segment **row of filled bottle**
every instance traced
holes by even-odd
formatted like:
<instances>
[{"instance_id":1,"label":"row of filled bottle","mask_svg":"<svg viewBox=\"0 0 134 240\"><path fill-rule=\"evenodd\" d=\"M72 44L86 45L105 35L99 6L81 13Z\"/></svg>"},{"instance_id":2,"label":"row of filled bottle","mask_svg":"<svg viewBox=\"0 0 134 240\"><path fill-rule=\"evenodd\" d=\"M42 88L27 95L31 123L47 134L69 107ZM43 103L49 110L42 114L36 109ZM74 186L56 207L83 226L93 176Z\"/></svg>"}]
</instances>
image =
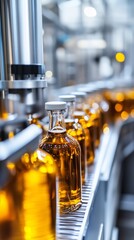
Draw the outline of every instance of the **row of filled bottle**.
<instances>
[{"instance_id":1,"label":"row of filled bottle","mask_svg":"<svg viewBox=\"0 0 134 240\"><path fill-rule=\"evenodd\" d=\"M126 103L124 98L122 102L119 97L121 94L127 93L132 89L121 91L114 89L102 89L96 90L91 87L86 86L86 88L77 89L80 90L67 95L59 96L58 101L44 103L49 116L49 125L42 126L37 119L32 118L28 121L42 127L45 131L39 144L39 148L30 154L27 149L25 153L18 159L14 161L10 161L6 162L6 167L8 171L8 180L0 188L0 240L12 240L17 239L21 240L38 239L56 239L56 230L58 226L57 215L65 215L72 211L77 211L82 204L82 183L84 185L88 176L87 167L94 163L96 151L100 144L102 134L108 132L110 124L117 119L116 103L123 105L120 115L120 119ZM128 104L129 108L125 108L128 115L132 116L133 108L133 98ZM111 104L113 95L118 97L115 98L114 105ZM2 170L0 165L0 172Z\"/></svg>"},{"instance_id":2,"label":"row of filled bottle","mask_svg":"<svg viewBox=\"0 0 134 240\"><path fill-rule=\"evenodd\" d=\"M0 193L0 239L11 239L27 240L30 239L56 239L56 230L58 225L57 220L57 214L62 215L78 209L82 204L82 184L86 183L87 171L87 164L92 164L95 156L95 150L99 145L101 132L100 131L100 117L98 109L94 110L91 117L87 112L87 104L84 104L85 93L79 92L79 94L72 95L60 96L60 101L50 102L45 103L45 107L49 115L49 127L40 141L38 150L30 153L27 150L19 159L6 162L6 167L9 173L8 180L1 186ZM11 142L15 137L11 138L10 137L14 135L12 131L10 131L8 137L9 137ZM77 107L75 107L76 99L80 99L78 101ZM86 112L82 106L86 107ZM38 125L37 121L33 122ZM34 119L32 119L31 124Z\"/></svg>"}]
</instances>

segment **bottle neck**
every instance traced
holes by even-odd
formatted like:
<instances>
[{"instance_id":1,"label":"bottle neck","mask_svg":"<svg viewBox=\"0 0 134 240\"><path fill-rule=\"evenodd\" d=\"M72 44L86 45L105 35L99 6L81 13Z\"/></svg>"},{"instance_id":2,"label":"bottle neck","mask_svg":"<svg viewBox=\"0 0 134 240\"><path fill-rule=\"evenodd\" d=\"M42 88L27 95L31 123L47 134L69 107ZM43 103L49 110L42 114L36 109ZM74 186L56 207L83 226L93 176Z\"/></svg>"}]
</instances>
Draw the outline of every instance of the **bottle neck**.
<instances>
[{"instance_id":1,"label":"bottle neck","mask_svg":"<svg viewBox=\"0 0 134 240\"><path fill-rule=\"evenodd\" d=\"M49 118L49 131L56 132L61 132L66 131L65 124L65 119L64 114L65 110L52 110L48 112Z\"/></svg>"},{"instance_id":2,"label":"bottle neck","mask_svg":"<svg viewBox=\"0 0 134 240\"><path fill-rule=\"evenodd\" d=\"M76 100L76 109L78 110L82 110L83 108L84 100L86 100L81 97L77 97Z\"/></svg>"},{"instance_id":3,"label":"bottle neck","mask_svg":"<svg viewBox=\"0 0 134 240\"><path fill-rule=\"evenodd\" d=\"M75 110L75 102L67 102L67 106L66 115L65 117L68 119L74 119L73 114Z\"/></svg>"}]
</instances>

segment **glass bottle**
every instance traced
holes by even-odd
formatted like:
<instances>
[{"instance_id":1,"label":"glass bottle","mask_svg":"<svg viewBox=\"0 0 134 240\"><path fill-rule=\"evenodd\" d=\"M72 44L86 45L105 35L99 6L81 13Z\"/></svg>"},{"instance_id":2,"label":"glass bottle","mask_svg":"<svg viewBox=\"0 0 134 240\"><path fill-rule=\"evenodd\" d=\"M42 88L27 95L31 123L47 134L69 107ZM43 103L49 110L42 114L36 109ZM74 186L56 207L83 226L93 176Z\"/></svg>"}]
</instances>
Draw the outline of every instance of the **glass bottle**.
<instances>
[{"instance_id":1,"label":"glass bottle","mask_svg":"<svg viewBox=\"0 0 134 240\"><path fill-rule=\"evenodd\" d=\"M37 240L41 239L48 240L56 240L56 227L57 205L56 169L55 162L51 155L40 149L35 150L37 151L27 151L30 149L34 149L34 143L33 138L30 147L27 145L29 137L33 131L36 136L37 127L32 125L28 127L31 131L24 130L13 138L5 141L10 141L8 147L14 146L18 146L19 141L19 148L22 144L23 149L25 147L22 155L22 148L20 148L18 152L17 159L9 158L6 164L6 169L8 169L8 178L7 180L0 189L0 240L29 240L33 239ZM25 131L25 134L21 135L23 131ZM25 144L24 139L27 139Z\"/></svg>"},{"instance_id":2,"label":"glass bottle","mask_svg":"<svg viewBox=\"0 0 134 240\"><path fill-rule=\"evenodd\" d=\"M125 94L124 89L121 88L116 86L116 87L113 88L115 89L110 89L105 93L105 97L109 104L110 108L110 117L111 123L114 123L119 120L126 120L128 118L128 114L125 110L124 108L125 104Z\"/></svg>"},{"instance_id":3,"label":"glass bottle","mask_svg":"<svg viewBox=\"0 0 134 240\"><path fill-rule=\"evenodd\" d=\"M127 87L125 90L125 98L124 107L124 111L126 111L126 117L128 112L128 116L134 118L134 87L132 83L131 86Z\"/></svg>"},{"instance_id":4,"label":"glass bottle","mask_svg":"<svg viewBox=\"0 0 134 240\"><path fill-rule=\"evenodd\" d=\"M74 118L78 119L78 121L82 126L84 130L86 138L85 137L86 142L87 162L88 165L93 164L95 157L94 140L93 142L94 136L94 127L92 123L89 119L89 118L85 113L84 111L74 111L74 115L73 113Z\"/></svg>"},{"instance_id":5,"label":"glass bottle","mask_svg":"<svg viewBox=\"0 0 134 240\"><path fill-rule=\"evenodd\" d=\"M84 100L83 109L90 118L94 125L94 139L95 137L94 142L95 148L98 148L100 144L101 132L102 132L101 129L102 128L101 123L100 111L98 103L95 100L94 91L93 87L91 88L87 86L88 87L83 87L78 89L79 91L83 91L86 95L85 99Z\"/></svg>"},{"instance_id":6,"label":"glass bottle","mask_svg":"<svg viewBox=\"0 0 134 240\"><path fill-rule=\"evenodd\" d=\"M105 81L97 81L95 84L94 91L92 92L95 92L94 95L95 100L99 107L100 117L101 123L102 133L107 133L109 130L110 121L109 112L109 104L107 100L106 100L104 96L105 96L105 92L107 92L107 90L110 86L108 88L108 83L107 81L107 85Z\"/></svg>"},{"instance_id":7,"label":"glass bottle","mask_svg":"<svg viewBox=\"0 0 134 240\"><path fill-rule=\"evenodd\" d=\"M91 116L84 111L85 109L85 105L87 106L87 104L85 104L84 103L86 97L86 93L84 92L73 92L73 93L76 97L76 111L74 111L74 116L77 120L78 117L78 122L81 124L84 129L86 137L86 141L87 157L87 162L88 164L92 164L94 162L95 154L95 125L91 118ZM89 107L88 108L89 110Z\"/></svg>"},{"instance_id":8,"label":"glass bottle","mask_svg":"<svg viewBox=\"0 0 134 240\"><path fill-rule=\"evenodd\" d=\"M73 116L73 115L75 108L75 99L77 98L73 95L63 95L59 96L59 98L61 101L65 101L67 105L67 112L65 120L66 127L67 133L73 137L79 142L81 149L81 163L82 179L82 183L84 183L86 182L87 174L87 156L86 141L85 137L86 138L84 130L81 124L79 122L78 124L78 119L75 119Z\"/></svg>"},{"instance_id":9,"label":"glass bottle","mask_svg":"<svg viewBox=\"0 0 134 240\"><path fill-rule=\"evenodd\" d=\"M68 135L65 126L64 118L64 114L66 107L66 103L59 101L55 101L53 102L46 102L45 107L49 114L49 129L47 134L40 143L39 147L49 153L53 156L56 162L58 168L59 188L59 208L60 214L68 213L68 212L77 210L81 206L82 202L81 195L81 151L79 143L75 139Z\"/></svg>"}]
</instances>

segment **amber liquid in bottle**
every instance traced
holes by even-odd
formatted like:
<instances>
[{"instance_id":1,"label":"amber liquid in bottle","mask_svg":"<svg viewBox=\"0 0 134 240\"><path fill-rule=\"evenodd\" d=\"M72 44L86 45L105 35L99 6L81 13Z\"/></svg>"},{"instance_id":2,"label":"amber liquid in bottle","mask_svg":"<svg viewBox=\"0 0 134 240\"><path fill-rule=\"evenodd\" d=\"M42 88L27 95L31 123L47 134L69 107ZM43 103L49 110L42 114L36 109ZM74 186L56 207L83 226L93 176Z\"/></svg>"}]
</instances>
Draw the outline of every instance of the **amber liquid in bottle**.
<instances>
[{"instance_id":1,"label":"amber liquid in bottle","mask_svg":"<svg viewBox=\"0 0 134 240\"><path fill-rule=\"evenodd\" d=\"M87 174L87 155L86 142L86 138L85 140L86 136L84 130L80 124L78 123L76 119L67 119L65 120L67 133L73 137L79 142L81 149L81 162L82 178L82 183L84 184L86 182Z\"/></svg>"},{"instance_id":2,"label":"amber liquid in bottle","mask_svg":"<svg viewBox=\"0 0 134 240\"><path fill-rule=\"evenodd\" d=\"M6 105L5 101L3 100L1 94L3 93L0 93L0 119L5 120L8 118L7 106Z\"/></svg>"},{"instance_id":3,"label":"amber liquid in bottle","mask_svg":"<svg viewBox=\"0 0 134 240\"><path fill-rule=\"evenodd\" d=\"M80 147L77 141L66 133L66 130L60 130L56 129L58 130L49 130L47 136L45 136L42 140L40 144L40 147L52 155L56 161L58 168L59 190L59 210L61 214L68 213L68 212L77 210L81 205L81 170L80 151Z\"/></svg>"},{"instance_id":4,"label":"amber liquid in bottle","mask_svg":"<svg viewBox=\"0 0 134 240\"><path fill-rule=\"evenodd\" d=\"M98 148L99 144L100 144L101 130L100 111L99 113L98 109L95 109L97 104L97 108L98 108L98 104L94 103L94 101L94 100L86 98L88 99L86 100L80 104L77 104L76 109L76 111L80 112L84 111L86 113L87 117L86 122L89 121L90 121L90 125L91 125L91 121L93 126L93 130L91 126L90 135L91 143L92 146L89 148L91 148L90 152L91 151L95 152L95 148ZM93 162L95 153L93 155L91 152L91 155L94 156L90 158L92 159L88 161L88 163ZM95 104L95 108L91 105ZM88 119L90 118L90 120Z\"/></svg>"},{"instance_id":5,"label":"amber liquid in bottle","mask_svg":"<svg viewBox=\"0 0 134 240\"><path fill-rule=\"evenodd\" d=\"M110 109L110 118L112 123L116 122L118 120L126 120L128 116L128 114L125 110L124 112L125 95L123 92L119 91L111 91L110 93L110 91L106 93L105 96L107 99L109 103Z\"/></svg>"},{"instance_id":6,"label":"amber liquid in bottle","mask_svg":"<svg viewBox=\"0 0 134 240\"><path fill-rule=\"evenodd\" d=\"M99 108L100 106L101 119L102 129L103 133L107 133L109 130L110 118L109 113L110 107L109 109L109 104L105 97L105 91L103 91L102 94L98 100Z\"/></svg>"},{"instance_id":7,"label":"amber liquid in bottle","mask_svg":"<svg viewBox=\"0 0 134 240\"><path fill-rule=\"evenodd\" d=\"M47 240L51 239L52 240L56 239L56 168L55 163L52 157L46 152L38 150L32 154L27 153L23 155L21 159L16 162L10 162L6 165L10 172L10 178L8 184L0 190L0 240L38 240L40 239Z\"/></svg>"},{"instance_id":8,"label":"amber liquid in bottle","mask_svg":"<svg viewBox=\"0 0 134 240\"><path fill-rule=\"evenodd\" d=\"M126 113L126 120L127 118L128 117L134 117L134 90L132 87L131 89L129 88L125 90L125 95L124 106L124 110Z\"/></svg>"},{"instance_id":9,"label":"amber liquid in bottle","mask_svg":"<svg viewBox=\"0 0 134 240\"><path fill-rule=\"evenodd\" d=\"M94 126L93 122L89 120L89 118L84 112L80 111L75 111L74 113L74 117L78 119L79 123L81 124L84 129L85 134L86 138L86 142L87 156L87 164L92 164L94 162L95 154L94 137Z\"/></svg>"},{"instance_id":10,"label":"amber liquid in bottle","mask_svg":"<svg viewBox=\"0 0 134 240\"><path fill-rule=\"evenodd\" d=\"M93 129L94 135L93 133L94 139L94 148L98 148L100 143L101 133L101 125L100 116L99 112L98 112L94 109L92 107L91 111L90 108L86 109L85 111L88 116L89 114L90 120L92 123L94 127L94 131Z\"/></svg>"}]
</instances>

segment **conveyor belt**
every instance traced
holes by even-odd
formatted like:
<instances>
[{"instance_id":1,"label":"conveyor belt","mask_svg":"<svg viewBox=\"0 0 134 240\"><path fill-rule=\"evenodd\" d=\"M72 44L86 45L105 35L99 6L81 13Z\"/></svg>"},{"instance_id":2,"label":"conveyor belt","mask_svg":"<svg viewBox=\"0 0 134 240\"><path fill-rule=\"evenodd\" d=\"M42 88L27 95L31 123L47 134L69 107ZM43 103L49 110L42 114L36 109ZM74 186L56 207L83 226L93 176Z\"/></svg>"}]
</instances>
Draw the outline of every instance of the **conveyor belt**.
<instances>
[{"instance_id":1,"label":"conveyor belt","mask_svg":"<svg viewBox=\"0 0 134 240\"><path fill-rule=\"evenodd\" d=\"M59 218L58 223L59 221L58 228L57 240L82 240L84 236L86 229L88 225L89 217L92 206L92 204L99 181L100 174L101 172L101 168L105 154L107 146L108 146L111 133L111 130L109 133L103 136L101 140L101 144L99 150L96 151L96 156L95 160L94 165L88 168L88 177L87 182L84 186L83 184L82 193L82 205L80 209L75 212L70 213L63 216Z\"/></svg>"}]
</instances>

